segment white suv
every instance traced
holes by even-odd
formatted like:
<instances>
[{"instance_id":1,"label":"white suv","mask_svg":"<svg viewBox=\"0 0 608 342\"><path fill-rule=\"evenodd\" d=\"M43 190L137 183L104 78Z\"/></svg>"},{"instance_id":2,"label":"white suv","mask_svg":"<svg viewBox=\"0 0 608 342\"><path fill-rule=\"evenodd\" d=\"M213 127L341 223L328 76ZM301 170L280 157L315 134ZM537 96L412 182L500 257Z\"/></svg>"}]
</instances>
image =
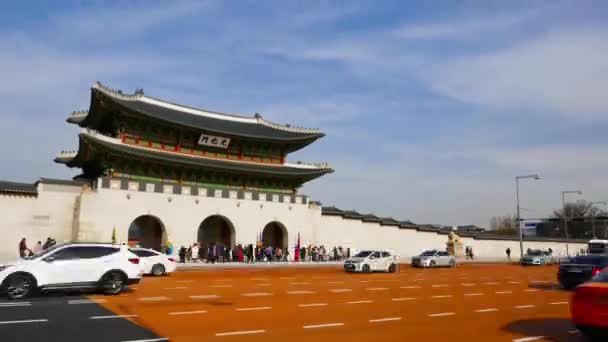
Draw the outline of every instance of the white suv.
<instances>
[{"instance_id":1,"label":"white suv","mask_svg":"<svg viewBox=\"0 0 608 342\"><path fill-rule=\"evenodd\" d=\"M344 270L348 272L362 272L367 273L376 271L393 273L397 271L398 265L397 257L386 251L381 251L365 250L367 251L362 251L345 261L344 266Z\"/></svg>"},{"instance_id":2,"label":"white suv","mask_svg":"<svg viewBox=\"0 0 608 342\"><path fill-rule=\"evenodd\" d=\"M20 299L30 295L34 290L96 289L112 295L120 293L127 285L139 283L142 275L138 257L129 251L127 247L108 244L80 243L70 243L55 246L32 257L22 259L11 265L0 266L0 289L7 293L9 299Z\"/></svg>"},{"instance_id":3,"label":"white suv","mask_svg":"<svg viewBox=\"0 0 608 342\"><path fill-rule=\"evenodd\" d=\"M139 248L133 248L129 250L140 258L140 264L143 274L150 274L156 276L160 276L172 273L176 270L176 260L168 256L157 251L151 249Z\"/></svg>"}]
</instances>

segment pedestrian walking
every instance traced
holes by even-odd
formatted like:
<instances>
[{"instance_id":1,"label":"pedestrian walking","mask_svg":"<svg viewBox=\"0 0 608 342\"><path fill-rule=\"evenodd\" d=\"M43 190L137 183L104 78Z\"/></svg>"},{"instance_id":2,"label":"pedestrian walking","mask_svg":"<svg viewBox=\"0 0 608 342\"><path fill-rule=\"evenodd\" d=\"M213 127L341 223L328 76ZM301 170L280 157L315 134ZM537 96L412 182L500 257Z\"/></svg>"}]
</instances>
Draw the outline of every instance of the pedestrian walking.
<instances>
[{"instance_id":1,"label":"pedestrian walking","mask_svg":"<svg viewBox=\"0 0 608 342\"><path fill-rule=\"evenodd\" d=\"M19 254L21 258L25 258L28 257L33 254L32 252L27 246L26 238L25 237L20 241L19 246Z\"/></svg>"},{"instance_id":2,"label":"pedestrian walking","mask_svg":"<svg viewBox=\"0 0 608 342\"><path fill-rule=\"evenodd\" d=\"M182 245L179 251L179 255L180 263L185 263L186 259L186 256L187 252L186 248Z\"/></svg>"},{"instance_id":3,"label":"pedestrian walking","mask_svg":"<svg viewBox=\"0 0 608 342\"><path fill-rule=\"evenodd\" d=\"M40 254L43 250L43 246L41 242L42 241L38 241L35 247L34 248L33 253L34 251L34 255Z\"/></svg>"},{"instance_id":4,"label":"pedestrian walking","mask_svg":"<svg viewBox=\"0 0 608 342\"><path fill-rule=\"evenodd\" d=\"M506 254L509 261L511 260L511 249L509 248L506 249Z\"/></svg>"}]
</instances>

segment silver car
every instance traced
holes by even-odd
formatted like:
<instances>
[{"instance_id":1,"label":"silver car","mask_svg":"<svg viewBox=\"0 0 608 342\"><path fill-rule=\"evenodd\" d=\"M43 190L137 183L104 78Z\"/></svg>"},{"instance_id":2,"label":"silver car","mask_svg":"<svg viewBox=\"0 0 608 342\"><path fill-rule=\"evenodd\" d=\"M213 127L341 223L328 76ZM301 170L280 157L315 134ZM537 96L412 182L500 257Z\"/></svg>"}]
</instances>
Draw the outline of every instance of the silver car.
<instances>
[{"instance_id":1,"label":"silver car","mask_svg":"<svg viewBox=\"0 0 608 342\"><path fill-rule=\"evenodd\" d=\"M548 251L534 250L530 250L521 260L521 265L541 265L550 264L554 262L552 254Z\"/></svg>"},{"instance_id":2,"label":"silver car","mask_svg":"<svg viewBox=\"0 0 608 342\"><path fill-rule=\"evenodd\" d=\"M419 255L412 258L412 266L417 267L429 268L440 267L454 267L456 264L455 257L444 251L433 250L425 251Z\"/></svg>"}]
</instances>

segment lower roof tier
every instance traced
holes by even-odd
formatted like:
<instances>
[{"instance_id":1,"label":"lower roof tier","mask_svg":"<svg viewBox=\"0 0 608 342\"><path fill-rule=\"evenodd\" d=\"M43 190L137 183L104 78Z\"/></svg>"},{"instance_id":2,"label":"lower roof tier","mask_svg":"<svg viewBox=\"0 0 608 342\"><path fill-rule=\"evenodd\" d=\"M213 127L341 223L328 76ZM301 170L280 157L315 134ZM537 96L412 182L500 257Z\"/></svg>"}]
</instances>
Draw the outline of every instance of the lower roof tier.
<instances>
[{"instance_id":1,"label":"lower roof tier","mask_svg":"<svg viewBox=\"0 0 608 342\"><path fill-rule=\"evenodd\" d=\"M324 164L294 164L288 163L276 165L236 160L217 159L211 157L197 156L125 144L121 140L103 135L91 130L84 130L79 136L79 150L75 152L62 152L54 161L65 164L70 167L84 168L86 174L87 169L101 171L112 166L109 160L121 160L142 163L149 163L162 164L171 168L218 173L224 173L253 178L267 178L284 180L298 187L304 183L334 171Z\"/></svg>"}]
</instances>

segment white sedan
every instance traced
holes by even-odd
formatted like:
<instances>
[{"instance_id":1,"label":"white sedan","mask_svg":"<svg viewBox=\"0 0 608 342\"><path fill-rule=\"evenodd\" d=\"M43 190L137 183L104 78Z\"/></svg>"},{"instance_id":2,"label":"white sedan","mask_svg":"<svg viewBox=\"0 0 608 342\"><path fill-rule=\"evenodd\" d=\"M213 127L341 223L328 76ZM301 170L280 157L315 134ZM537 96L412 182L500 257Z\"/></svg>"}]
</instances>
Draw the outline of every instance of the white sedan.
<instances>
[{"instance_id":1,"label":"white sedan","mask_svg":"<svg viewBox=\"0 0 608 342\"><path fill-rule=\"evenodd\" d=\"M140 263L143 274L150 274L156 276L160 276L168 274L174 272L176 268L176 260L168 256L157 251L151 249L139 248L133 248L129 250L140 258Z\"/></svg>"},{"instance_id":2,"label":"white sedan","mask_svg":"<svg viewBox=\"0 0 608 342\"><path fill-rule=\"evenodd\" d=\"M396 256L386 251L378 251L368 250L366 251L362 251L345 261L344 266L344 270L347 272L361 272L365 273L374 272L388 272L393 273L397 271L398 267L398 261Z\"/></svg>"}]
</instances>

